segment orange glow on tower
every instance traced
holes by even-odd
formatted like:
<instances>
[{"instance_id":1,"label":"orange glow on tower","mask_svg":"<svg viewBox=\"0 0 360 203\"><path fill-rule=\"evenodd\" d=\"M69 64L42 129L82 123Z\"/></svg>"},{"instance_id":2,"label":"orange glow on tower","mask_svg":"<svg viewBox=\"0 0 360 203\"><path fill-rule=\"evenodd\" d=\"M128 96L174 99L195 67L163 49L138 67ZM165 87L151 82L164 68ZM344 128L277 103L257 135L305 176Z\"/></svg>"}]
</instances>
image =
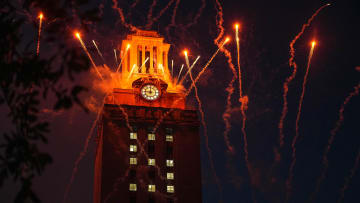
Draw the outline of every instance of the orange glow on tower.
<instances>
[{"instance_id":1,"label":"orange glow on tower","mask_svg":"<svg viewBox=\"0 0 360 203\"><path fill-rule=\"evenodd\" d=\"M189 93L173 78L168 66L168 53L170 46L160 35L153 31L143 31L139 30L135 33L127 36L116 49L120 51L121 62L117 70L113 71L104 66L102 72L108 70L103 81L96 81L97 86L102 85L107 95L102 111L101 119L98 124L98 138L95 162L94 187L94 203L113 202L202 202L199 122L196 110L190 109L186 106L185 99ZM183 53L187 56L188 50Z\"/></svg>"},{"instance_id":2,"label":"orange glow on tower","mask_svg":"<svg viewBox=\"0 0 360 203\"><path fill-rule=\"evenodd\" d=\"M118 67L116 73L111 74L112 76L102 84L102 88L109 92L113 91L113 95L109 96L107 103L118 103L130 105L137 105L157 107L173 107L183 109L185 109L185 100L184 89L182 85L177 83L176 79L172 76L168 66L168 53L170 46L170 44L164 42L164 38L154 31L146 31L140 30L135 33L128 35L126 39L124 39L118 49L120 50L121 62ZM148 97L141 95L141 88L147 83L156 83L156 87L159 93ZM188 54L187 49L183 53ZM180 99L181 101L175 102L174 101ZM146 99L151 99L151 102L150 102ZM159 99L154 97L159 96Z\"/></svg>"}]
</instances>

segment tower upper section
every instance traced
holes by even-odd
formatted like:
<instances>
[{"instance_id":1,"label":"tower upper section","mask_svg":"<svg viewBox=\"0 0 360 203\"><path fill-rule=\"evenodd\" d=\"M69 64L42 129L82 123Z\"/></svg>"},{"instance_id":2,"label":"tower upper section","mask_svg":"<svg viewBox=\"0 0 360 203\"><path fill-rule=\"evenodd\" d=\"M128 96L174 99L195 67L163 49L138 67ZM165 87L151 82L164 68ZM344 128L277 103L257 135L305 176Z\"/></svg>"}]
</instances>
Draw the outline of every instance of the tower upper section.
<instances>
[{"instance_id":1,"label":"tower upper section","mask_svg":"<svg viewBox=\"0 0 360 203\"><path fill-rule=\"evenodd\" d=\"M126 55L124 59L122 72L127 73L131 73L135 80L138 77L150 76L149 75L161 78L168 74L168 52L171 44L164 43L164 38L160 37L158 33L154 31L138 31L134 34L128 35L126 39L122 41L121 48L123 55ZM132 46L126 52L128 45Z\"/></svg>"},{"instance_id":2,"label":"tower upper section","mask_svg":"<svg viewBox=\"0 0 360 203\"><path fill-rule=\"evenodd\" d=\"M126 39L124 39L119 47L122 57L121 64L119 67L119 75L114 76L120 81L118 86L114 87L113 95L109 96L107 103L120 105L124 104L127 105L144 106L170 108L176 108L185 109L185 97L182 86L177 84L177 82L170 73L168 66L168 55L170 44L164 42L164 38L154 31L146 31L140 30L135 33L128 35Z\"/></svg>"}]
</instances>

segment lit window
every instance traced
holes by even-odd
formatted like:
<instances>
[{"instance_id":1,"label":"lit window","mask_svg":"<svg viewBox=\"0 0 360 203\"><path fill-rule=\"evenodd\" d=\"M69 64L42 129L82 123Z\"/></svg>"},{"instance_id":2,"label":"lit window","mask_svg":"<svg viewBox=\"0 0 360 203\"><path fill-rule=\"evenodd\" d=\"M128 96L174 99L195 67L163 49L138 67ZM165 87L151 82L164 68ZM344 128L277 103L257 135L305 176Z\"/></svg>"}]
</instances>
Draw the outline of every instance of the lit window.
<instances>
[{"instance_id":1,"label":"lit window","mask_svg":"<svg viewBox=\"0 0 360 203\"><path fill-rule=\"evenodd\" d=\"M155 166L155 159L150 159L152 158L148 159L148 165L153 166Z\"/></svg>"},{"instance_id":2,"label":"lit window","mask_svg":"<svg viewBox=\"0 0 360 203\"><path fill-rule=\"evenodd\" d=\"M137 152L137 146L135 145L130 145L130 152Z\"/></svg>"},{"instance_id":3,"label":"lit window","mask_svg":"<svg viewBox=\"0 0 360 203\"><path fill-rule=\"evenodd\" d=\"M130 135L130 139L137 139L137 133L133 132L131 132Z\"/></svg>"},{"instance_id":4,"label":"lit window","mask_svg":"<svg viewBox=\"0 0 360 203\"><path fill-rule=\"evenodd\" d=\"M155 134L151 133L149 133L148 136L148 140L155 140Z\"/></svg>"},{"instance_id":5,"label":"lit window","mask_svg":"<svg viewBox=\"0 0 360 203\"><path fill-rule=\"evenodd\" d=\"M172 160L166 160L166 166L171 167L175 166L174 165L174 161Z\"/></svg>"},{"instance_id":6,"label":"lit window","mask_svg":"<svg viewBox=\"0 0 360 203\"><path fill-rule=\"evenodd\" d=\"M167 192L170 193L174 193L174 186L172 185L168 185L167 188Z\"/></svg>"},{"instance_id":7,"label":"lit window","mask_svg":"<svg viewBox=\"0 0 360 203\"><path fill-rule=\"evenodd\" d=\"M130 191L136 191L137 189L137 185L133 183L130 183L129 188Z\"/></svg>"},{"instance_id":8,"label":"lit window","mask_svg":"<svg viewBox=\"0 0 360 203\"><path fill-rule=\"evenodd\" d=\"M151 192L155 192L156 188L155 190L155 185L148 185L148 191Z\"/></svg>"},{"instance_id":9,"label":"lit window","mask_svg":"<svg viewBox=\"0 0 360 203\"><path fill-rule=\"evenodd\" d=\"M130 164L132 165L136 165L137 163L137 158L133 157L130 157Z\"/></svg>"},{"instance_id":10,"label":"lit window","mask_svg":"<svg viewBox=\"0 0 360 203\"><path fill-rule=\"evenodd\" d=\"M171 142L173 142L173 136L171 135L166 135L166 141Z\"/></svg>"},{"instance_id":11,"label":"lit window","mask_svg":"<svg viewBox=\"0 0 360 203\"><path fill-rule=\"evenodd\" d=\"M169 180L173 180L174 178L174 173L167 173L167 179Z\"/></svg>"}]
</instances>

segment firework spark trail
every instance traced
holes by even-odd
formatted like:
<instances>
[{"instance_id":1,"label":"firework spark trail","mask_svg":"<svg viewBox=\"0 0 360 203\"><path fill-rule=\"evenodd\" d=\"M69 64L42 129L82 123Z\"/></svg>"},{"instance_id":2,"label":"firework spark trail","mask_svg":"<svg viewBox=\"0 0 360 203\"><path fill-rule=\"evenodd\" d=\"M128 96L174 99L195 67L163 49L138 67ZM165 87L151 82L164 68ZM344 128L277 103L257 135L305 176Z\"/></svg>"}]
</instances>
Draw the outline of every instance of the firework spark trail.
<instances>
[{"instance_id":1,"label":"firework spark trail","mask_svg":"<svg viewBox=\"0 0 360 203\"><path fill-rule=\"evenodd\" d=\"M89 59L96 71L99 76L102 80L104 80L101 74L97 68L97 67L92 58L85 45L81 38L80 34L78 32L76 33L75 34L79 41L83 49L87 55Z\"/></svg>"},{"instance_id":2,"label":"firework spark trail","mask_svg":"<svg viewBox=\"0 0 360 203\"><path fill-rule=\"evenodd\" d=\"M115 48L114 51L115 62L118 66L118 62L116 50Z\"/></svg>"},{"instance_id":3,"label":"firework spark trail","mask_svg":"<svg viewBox=\"0 0 360 203\"><path fill-rule=\"evenodd\" d=\"M120 177L116 179L113 185L113 187L112 191L108 194L104 200L104 203L107 203L111 198L118 190L118 187L121 182L125 181L125 178L128 177L130 170L130 166L126 171L124 175L125 176Z\"/></svg>"},{"instance_id":4,"label":"firework spark trail","mask_svg":"<svg viewBox=\"0 0 360 203\"><path fill-rule=\"evenodd\" d=\"M217 177L215 170L214 164L212 158L212 152L209 146L208 136L207 131L207 125L205 119L205 115L202 107L202 103L200 99L198 94L198 90L192 75L191 69L193 68L191 67L189 67L189 61L186 51L185 53L186 61L188 68L189 75L192 82L192 86L194 86L195 96L198 103L198 109L200 113L201 118L201 122L203 126L204 132L204 134L203 132L206 141L206 145L207 151L209 155L210 162L213 169L213 173L214 177Z\"/></svg>"},{"instance_id":5,"label":"firework spark trail","mask_svg":"<svg viewBox=\"0 0 360 203\"><path fill-rule=\"evenodd\" d=\"M244 143L244 147L245 159L248 169L249 174L252 171L251 166L249 161L248 150L247 134L245 130L246 126L246 121L247 119L245 111L247 110L248 106L248 96L243 96L242 85L242 76L241 72L240 55L240 45L239 28L239 24L237 24L236 23L235 28L237 51L237 60L238 70L239 90L239 102L241 102L241 106L242 122L242 126L241 130L243 135Z\"/></svg>"},{"instance_id":6,"label":"firework spark trail","mask_svg":"<svg viewBox=\"0 0 360 203\"><path fill-rule=\"evenodd\" d=\"M239 90L239 102L241 102L241 106L240 108L242 116L242 126L241 130L243 135L244 142L244 146L245 160L248 168L248 172L252 174L251 164L250 166L248 151L248 147L247 134L245 130L246 126L246 121L247 119L245 111L247 110L248 106L248 96L243 96L242 85L242 76L241 72L240 55L240 45L239 28L239 24L235 24L235 34L237 50L237 60L238 70Z\"/></svg>"},{"instance_id":7,"label":"firework spark trail","mask_svg":"<svg viewBox=\"0 0 360 203\"><path fill-rule=\"evenodd\" d=\"M226 107L225 111L222 116L223 119L225 124L225 129L224 133L223 133L226 145L229 152L233 153L234 151L233 147L231 146L230 141L228 135L230 131L231 127L230 119L231 117L232 109L232 105L231 98L234 92L234 83L237 77L237 73L234 66L232 62L231 54L228 50L224 49L220 50L224 53L228 60L227 61L230 68L233 74L233 76L226 89L226 90L228 94L226 100Z\"/></svg>"},{"instance_id":8,"label":"firework spark trail","mask_svg":"<svg viewBox=\"0 0 360 203\"><path fill-rule=\"evenodd\" d=\"M126 27L132 31L136 31L139 29L134 26L126 22L125 17L123 11L118 5L118 1L116 0L112 0L113 3L112 8L118 12L116 13L118 13L122 24Z\"/></svg>"},{"instance_id":9,"label":"firework spark trail","mask_svg":"<svg viewBox=\"0 0 360 203\"><path fill-rule=\"evenodd\" d=\"M188 55L188 53L186 49L184 52L185 57L185 61L188 69L188 71L191 75L190 65Z\"/></svg>"},{"instance_id":10,"label":"firework spark trail","mask_svg":"<svg viewBox=\"0 0 360 203\"><path fill-rule=\"evenodd\" d=\"M71 187L75 178L75 176L77 173L79 165L81 161L87 153L90 141L92 137L96 125L100 119L102 110L104 106L105 100L107 96L108 95L106 95L103 100L101 107L98 112L97 115L96 119L93 123L91 128L86 139L85 144L83 149L80 153L74 164L74 166L70 180L70 181L66 187L63 199L63 203L64 203L67 201Z\"/></svg>"},{"instance_id":11,"label":"firework spark trail","mask_svg":"<svg viewBox=\"0 0 360 203\"><path fill-rule=\"evenodd\" d=\"M133 129L130 124L129 117L126 111L121 105L122 104L117 104L118 107L121 111L125 118L126 124L130 131L133 132ZM149 159L149 155L146 153L144 145L145 146L146 142L147 144L147 139L143 144L139 141L141 140L136 139L136 141L140 149L140 152L144 155L147 160ZM165 178L166 177L162 176L160 167L159 166L155 164L155 168L157 169L158 177L159 175L160 179L165 180ZM116 100L114 99L113 99L114 101Z\"/></svg>"},{"instance_id":12,"label":"firework spark trail","mask_svg":"<svg viewBox=\"0 0 360 203\"><path fill-rule=\"evenodd\" d=\"M39 55L40 45L41 33L42 27L43 13L40 13L38 19L39 17L39 23L38 34L37 47L36 54Z\"/></svg>"},{"instance_id":13,"label":"firework spark trail","mask_svg":"<svg viewBox=\"0 0 360 203\"><path fill-rule=\"evenodd\" d=\"M299 102L298 112L297 114L295 127L296 129L296 133L292 141L292 162L289 171L289 176L286 182L287 191L286 196L286 202L288 202L290 198L292 190L292 181L294 176L293 172L296 162L296 143L299 136L299 124L304 96L305 93L307 80L310 68L311 61L314 51L315 46L315 42L313 41L312 43L312 47L311 47L308 59L306 72L304 78L302 86L302 90Z\"/></svg>"},{"instance_id":14,"label":"firework spark trail","mask_svg":"<svg viewBox=\"0 0 360 203\"><path fill-rule=\"evenodd\" d=\"M185 53L186 64L187 64L189 74L193 87L194 85L195 96L197 100L198 104L198 109L200 113L201 117L201 122L203 126L204 132L204 136L207 143L206 144L208 154L212 154L211 150L208 143L207 126L205 119L205 115L202 107L202 103L200 99L198 94L198 90L192 75L191 69L193 68L189 66L189 61L187 53L187 51L183 52ZM214 176L216 176L216 173L214 173ZM213 160L211 163L213 165ZM211 156L211 160L212 160L212 158Z\"/></svg>"},{"instance_id":15,"label":"firework spark trail","mask_svg":"<svg viewBox=\"0 0 360 203\"><path fill-rule=\"evenodd\" d=\"M182 69L183 71L184 64L182 64L182 65L179 72L177 79L177 83L178 82L181 75Z\"/></svg>"},{"instance_id":16,"label":"firework spark trail","mask_svg":"<svg viewBox=\"0 0 360 203\"><path fill-rule=\"evenodd\" d=\"M230 131L231 126L230 122L231 112L231 97L234 91L233 84L235 81L237 76L235 75L237 74L233 64L230 52L226 49L221 47L220 51L223 52L228 60L227 61L231 70L233 74L232 80L230 82L226 90L228 93L227 98L226 109L222 116L223 119L225 124L225 130L223 134L226 145L229 152L233 152L233 148L230 143L228 136L228 134ZM217 12L216 23L219 30L219 33L217 37L214 41L214 42L220 49L220 45L219 41L224 34L224 30L223 23L224 22L223 15L223 9L219 1L217 0L216 1L217 7L216 5Z\"/></svg>"},{"instance_id":17,"label":"firework spark trail","mask_svg":"<svg viewBox=\"0 0 360 203\"><path fill-rule=\"evenodd\" d=\"M137 66L138 65L134 64L127 78L128 81L130 79L132 75L134 70Z\"/></svg>"},{"instance_id":18,"label":"firework spark trail","mask_svg":"<svg viewBox=\"0 0 360 203\"><path fill-rule=\"evenodd\" d=\"M289 63L290 67L293 67L293 71L291 75L287 78L283 85L284 92L283 95L283 100L284 100L282 112L278 126L279 130L279 142L280 148L283 146L284 142L284 134L283 129L284 125L284 121L288 111L288 105L287 96L290 82L295 78L297 71L297 65L294 59L295 57L295 52L294 45L296 42L302 35L305 31L307 27L309 27L314 18L318 15L321 10L330 5L331 4L327 4L322 6L308 19L308 20L302 27L301 31L299 32L291 42L289 46L290 46L290 56Z\"/></svg>"},{"instance_id":19,"label":"firework spark trail","mask_svg":"<svg viewBox=\"0 0 360 203\"><path fill-rule=\"evenodd\" d=\"M220 40L223 36L224 35L224 31L223 22L224 22L223 15L223 9L219 1L217 0L216 1L216 8L217 10L216 23L218 27L219 31L219 33L217 37L214 41L214 42L217 46Z\"/></svg>"},{"instance_id":20,"label":"firework spark trail","mask_svg":"<svg viewBox=\"0 0 360 203\"><path fill-rule=\"evenodd\" d=\"M118 186L121 182L125 180L125 179L128 175L130 167L129 167L125 173L124 176L117 178L114 183L112 191L107 195L104 202L106 203L118 190ZM114 102L121 111L124 116L126 123L127 127L129 128L130 132L133 132L133 129L130 124L129 117L125 109L119 104L115 103L116 100L115 100L113 96L113 100ZM145 146L147 142L147 140L143 143L141 143L137 138L136 142L140 149L140 153L144 155L147 160L149 159L149 155L146 153L144 145ZM157 165L155 165L155 167L157 171L157 173L161 180L165 180L166 178L161 174L161 170L159 166Z\"/></svg>"},{"instance_id":21,"label":"firework spark trail","mask_svg":"<svg viewBox=\"0 0 360 203\"><path fill-rule=\"evenodd\" d=\"M139 67L138 71L140 74L141 70L149 59L149 58L148 56L140 67Z\"/></svg>"},{"instance_id":22,"label":"firework spark trail","mask_svg":"<svg viewBox=\"0 0 360 203\"><path fill-rule=\"evenodd\" d=\"M225 123L224 139L228 149L231 152L233 152L233 148L230 144L228 137L228 133L230 132L231 125L230 120L232 108L231 105L231 98L234 91L234 83L237 77L237 73L232 61L231 53L225 48L220 48L219 45L219 39L224 35L224 31L223 22L224 22L223 15L223 10L222 6L218 0L216 0L216 6L217 14L216 23L219 30L219 36L213 41L219 48L224 53L228 60L227 61L230 68L233 74L232 80L230 81L228 86L225 90L228 92L226 108L225 112L223 114L223 119ZM244 138L244 144L245 158L247 169L250 177L250 181L252 184L252 172L250 163L248 158L247 139L245 131L245 125L246 119L245 112L245 108L247 108L248 98L240 98L242 101L241 108L242 116L243 114L242 130ZM252 191L252 198L255 203L256 201L254 191Z\"/></svg>"},{"instance_id":23,"label":"firework spark trail","mask_svg":"<svg viewBox=\"0 0 360 203\"><path fill-rule=\"evenodd\" d=\"M125 180L125 179L128 175L129 171L130 168L128 168L124 175L124 176L117 178L114 183L112 191L108 194L107 195L104 202L108 202L113 195L118 191L118 186L121 182ZM120 110L124 116L126 123L127 126L130 131L133 132L133 129L130 124L129 117L125 109L119 104L115 103L116 100L115 99L113 94L113 100L116 105ZM141 143L139 139L136 140L138 147L139 145L140 153L144 155L147 160L149 159L149 156L145 150L145 147L143 147L147 144L147 140L146 139L144 143ZM166 180L166 177L161 174L161 170L159 166L155 164L154 168L155 166L158 175L161 180ZM167 195L164 196L168 197Z\"/></svg>"},{"instance_id":24,"label":"firework spark trail","mask_svg":"<svg viewBox=\"0 0 360 203\"><path fill-rule=\"evenodd\" d=\"M177 11L180 1L181 0L176 0L176 3L174 8L173 13L171 20L171 25L174 26L175 26L176 23L175 22Z\"/></svg>"},{"instance_id":25,"label":"firework spark trail","mask_svg":"<svg viewBox=\"0 0 360 203\"><path fill-rule=\"evenodd\" d=\"M181 0L176 0L175 6L173 10L173 14L171 18L171 22L165 29L168 37L169 35L170 37L169 31L170 33L170 28L174 26L176 26L176 21L175 23L177 11L180 1Z\"/></svg>"},{"instance_id":26,"label":"firework spark trail","mask_svg":"<svg viewBox=\"0 0 360 203\"><path fill-rule=\"evenodd\" d=\"M153 23L152 17L153 13L153 11L157 3L157 0L153 0L153 1L149 9L148 15L147 16L147 20L148 22L145 27L148 29L150 29L150 28Z\"/></svg>"},{"instance_id":27,"label":"firework spark trail","mask_svg":"<svg viewBox=\"0 0 360 203\"><path fill-rule=\"evenodd\" d=\"M120 63L119 63L117 68L116 73L118 73L122 64L123 60L127 55L129 49L131 45L129 44L127 44L127 45L124 56L122 57Z\"/></svg>"},{"instance_id":28,"label":"firework spark trail","mask_svg":"<svg viewBox=\"0 0 360 203\"><path fill-rule=\"evenodd\" d=\"M355 174L358 169L360 160L360 149L359 149L355 162L355 163L352 169L351 168L351 172L349 176L345 178L345 181L343 187L341 189L340 196L337 202L337 203L341 203L342 202L344 198L345 192L349 186L349 185Z\"/></svg>"},{"instance_id":29,"label":"firework spark trail","mask_svg":"<svg viewBox=\"0 0 360 203\"><path fill-rule=\"evenodd\" d=\"M192 69L197 62L199 60L200 56L198 56L190 67L190 68L187 69L189 69L185 74L178 84L182 85L182 84L186 78L186 77ZM188 65L186 66L188 67Z\"/></svg>"},{"instance_id":30,"label":"firework spark trail","mask_svg":"<svg viewBox=\"0 0 360 203\"><path fill-rule=\"evenodd\" d=\"M239 28L239 24L236 24L235 27L235 34L237 50L237 59L238 71L239 87L239 101L241 100L242 96L242 77L241 73L240 56L240 45Z\"/></svg>"},{"instance_id":31,"label":"firework spark trail","mask_svg":"<svg viewBox=\"0 0 360 203\"><path fill-rule=\"evenodd\" d=\"M175 61L171 60L171 77L173 77L173 70L174 62Z\"/></svg>"},{"instance_id":32,"label":"firework spark trail","mask_svg":"<svg viewBox=\"0 0 360 203\"><path fill-rule=\"evenodd\" d=\"M140 0L136 0L132 3L134 4L131 4L130 9L136 8L135 7L138 3Z\"/></svg>"},{"instance_id":33,"label":"firework spark trail","mask_svg":"<svg viewBox=\"0 0 360 203\"><path fill-rule=\"evenodd\" d=\"M202 75L203 75L207 68L211 63L217 54L219 53L220 49L219 47L216 51L208 61L206 64L198 74L196 78L194 79L194 85L192 82L192 84L191 85L185 93L185 97L189 95L191 91L194 86L198 81ZM155 125L154 130L156 130L160 125L167 115L169 115L173 110L174 112L174 108L171 108L171 109L163 114L159 119ZM179 99L178 99L173 102L173 106L177 106L175 105L181 100ZM228 39L226 39L222 44L221 48L230 40Z\"/></svg>"},{"instance_id":34,"label":"firework spark trail","mask_svg":"<svg viewBox=\"0 0 360 203\"><path fill-rule=\"evenodd\" d=\"M222 48L229 40L230 39L225 39L220 48L219 47L216 51L208 61L206 64L198 74L194 81L185 93L185 97L189 95L192 89L205 71L206 71L207 68L211 63L217 54L219 53L221 47ZM212 172L213 172L215 181L217 185L220 195L221 201L222 203L222 188L220 184L220 182L216 174L216 173L212 157L212 155L211 151L208 151L209 160ZM172 112L176 109L172 108L171 109L164 113L159 119L155 125L154 129L156 130L160 125L165 118ZM209 142L208 137L205 137L205 143L207 148L209 148ZM174 101L173 106L175 106L180 100L180 99Z\"/></svg>"},{"instance_id":35,"label":"firework spark trail","mask_svg":"<svg viewBox=\"0 0 360 203\"><path fill-rule=\"evenodd\" d=\"M358 85L354 87L354 91L349 94L345 99L339 110L339 117L335 125L335 126L330 132L331 135L328 141L328 145L325 149L322 162L323 166L323 168L321 172L321 174L317 182L316 188L313 194L311 195L310 202L314 201L320 189L321 184L322 182L325 178L328 168L328 154L331 148L333 141L334 143L335 136L341 127L344 120L344 113L346 105L348 104L353 97L359 95L360 87L360 82Z\"/></svg>"},{"instance_id":36,"label":"firework spark trail","mask_svg":"<svg viewBox=\"0 0 360 203\"><path fill-rule=\"evenodd\" d=\"M153 20L149 22L146 26L146 28L150 29L154 22L158 21L159 19L171 5L175 0L170 0L166 6L162 9L156 17L152 19Z\"/></svg>"},{"instance_id":37,"label":"firework spark trail","mask_svg":"<svg viewBox=\"0 0 360 203\"><path fill-rule=\"evenodd\" d=\"M162 74L165 75L165 71L163 65L161 64L159 64L159 69L162 70Z\"/></svg>"},{"instance_id":38,"label":"firework spark trail","mask_svg":"<svg viewBox=\"0 0 360 203\"><path fill-rule=\"evenodd\" d=\"M113 185L113 189L106 197L104 201L104 203L107 203L116 192L119 191L118 187L120 183L126 180L125 178L129 175L130 170L130 166L125 173L125 175L116 179ZM169 195L165 193L160 192L157 190L156 189L155 194L161 196L161 197L170 198L174 198L174 199L177 203L177 198L172 195ZM149 188L147 188L147 184L144 184L144 182L140 182L140 185L144 192L145 191Z\"/></svg>"},{"instance_id":39,"label":"firework spark trail","mask_svg":"<svg viewBox=\"0 0 360 203\"><path fill-rule=\"evenodd\" d=\"M102 59L105 65L105 60L97 45L95 41L93 39L92 41L99 55Z\"/></svg>"},{"instance_id":40,"label":"firework spark trail","mask_svg":"<svg viewBox=\"0 0 360 203\"><path fill-rule=\"evenodd\" d=\"M136 7L140 0L135 0L130 6L129 11L127 15L128 18L130 18L132 13L132 9L134 9Z\"/></svg>"},{"instance_id":41,"label":"firework spark trail","mask_svg":"<svg viewBox=\"0 0 360 203\"><path fill-rule=\"evenodd\" d=\"M202 13L204 8L205 8L206 4L206 0L202 0L202 4L199 9L195 17L193 18L195 19L184 27L188 28L197 23L199 18L200 18L200 17Z\"/></svg>"}]
</instances>

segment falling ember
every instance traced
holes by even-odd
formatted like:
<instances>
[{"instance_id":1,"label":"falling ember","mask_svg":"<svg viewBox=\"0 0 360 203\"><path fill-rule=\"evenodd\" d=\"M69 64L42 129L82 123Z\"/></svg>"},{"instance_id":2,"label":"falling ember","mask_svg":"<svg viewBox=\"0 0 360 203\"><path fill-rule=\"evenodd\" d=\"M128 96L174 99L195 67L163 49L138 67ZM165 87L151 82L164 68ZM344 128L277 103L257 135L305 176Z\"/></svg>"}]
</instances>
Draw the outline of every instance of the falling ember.
<instances>
[{"instance_id":1,"label":"falling ember","mask_svg":"<svg viewBox=\"0 0 360 203\"><path fill-rule=\"evenodd\" d=\"M99 55L102 59L105 64L105 60L97 45L95 41L93 39L92 41Z\"/></svg>"},{"instance_id":2,"label":"falling ember","mask_svg":"<svg viewBox=\"0 0 360 203\"><path fill-rule=\"evenodd\" d=\"M295 136L292 141L292 162L289 171L289 176L286 183L287 188L286 201L287 203L289 199L290 199L292 187L292 180L294 175L293 172L296 162L296 144L297 140L299 137L299 124L304 96L306 88L306 85L310 67L311 60L313 55L316 42L314 40L311 44L311 47L308 59L306 72L304 78L302 86L302 92L300 98L297 116L296 119L295 129L296 133Z\"/></svg>"},{"instance_id":3,"label":"falling ember","mask_svg":"<svg viewBox=\"0 0 360 203\"><path fill-rule=\"evenodd\" d=\"M76 32L75 35L78 39L83 49L87 55L89 59L96 71L99 76L102 80L104 80L102 76L98 70L97 67L94 62L84 43L82 40L79 32Z\"/></svg>"},{"instance_id":4,"label":"falling ember","mask_svg":"<svg viewBox=\"0 0 360 203\"><path fill-rule=\"evenodd\" d=\"M358 85L354 87L354 91L349 94L345 99L339 110L339 117L335 125L335 126L330 132L331 135L328 141L328 145L325 149L322 161L323 167L321 174L317 182L316 188L314 192L311 196L311 201L312 203L314 199L315 201L316 196L319 191L321 184L325 177L328 169L328 154L331 148L333 141L334 143L335 136L341 127L344 120L344 113L346 105L348 104L353 97L359 95L360 89L360 82Z\"/></svg>"},{"instance_id":5,"label":"falling ember","mask_svg":"<svg viewBox=\"0 0 360 203\"><path fill-rule=\"evenodd\" d=\"M42 27L43 13L40 13L38 17L39 18L39 22L38 35L37 47L36 54L39 55L40 45L41 33Z\"/></svg>"},{"instance_id":6,"label":"falling ember","mask_svg":"<svg viewBox=\"0 0 360 203\"><path fill-rule=\"evenodd\" d=\"M127 45L124 56L122 57L120 62L117 68L116 73L118 73L122 64L123 60L127 55L129 48L130 50L131 45L129 44L127 44Z\"/></svg>"},{"instance_id":7,"label":"falling ember","mask_svg":"<svg viewBox=\"0 0 360 203\"><path fill-rule=\"evenodd\" d=\"M352 169L351 168L351 172L349 176L345 178L345 182L342 188L341 189L340 196L337 202L337 203L341 203L342 202L344 198L345 192L349 186L351 181L355 175L356 171L358 170L360 159L360 150L359 150L356 158L355 163Z\"/></svg>"},{"instance_id":8,"label":"falling ember","mask_svg":"<svg viewBox=\"0 0 360 203\"><path fill-rule=\"evenodd\" d=\"M321 10L330 5L331 4L326 4L319 8L308 20L302 27L301 31L299 32L291 42L289 46L290 46L290 56L289 63L290 67L293 67L293 71L291 75L287 78L286 79L283 85L284 92L283 95L283 100L284 100L282 112L279 122L278 126L279 130L279 143L280 147L282 147L284 143L284 134L283 130L284 126L284 121L288 111L288 105L287 96L290 82L295 78L297 71L297 65L294 59L295 57L295 52L294 45L296 42L302 35L307 27L309 27L314 18L316 17Z\"/></svg>"}]
</instances>

